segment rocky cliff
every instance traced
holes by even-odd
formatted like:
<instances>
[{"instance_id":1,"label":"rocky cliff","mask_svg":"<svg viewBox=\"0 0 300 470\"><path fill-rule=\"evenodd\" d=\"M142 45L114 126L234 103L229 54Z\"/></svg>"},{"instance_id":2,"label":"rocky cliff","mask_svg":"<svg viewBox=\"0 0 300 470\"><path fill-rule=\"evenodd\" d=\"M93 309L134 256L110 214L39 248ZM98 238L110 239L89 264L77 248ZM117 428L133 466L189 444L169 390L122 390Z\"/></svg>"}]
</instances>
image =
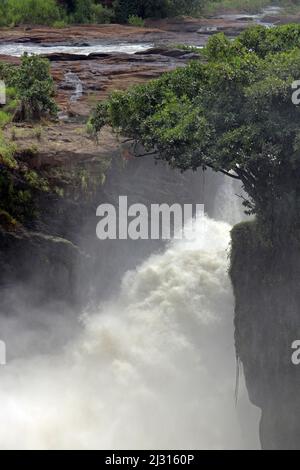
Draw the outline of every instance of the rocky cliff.
<instances>
[{"instance_id":1,"label":"rocky cliff","mask_svg":"<svg viewBox=\"0 0 300 470\"><path fill-rule=\"evenodd\" d=\"M260 429L262 449L300 449L300 424L299 420L300 402L300 367L293 365L291 358L293 351L290 347L295 340L300 338L300 291L299 287L300 265L300 244L295 241L275 249L269 240L260 231L256 222L239 224L232 232L231 276L236 301L235 316L235 335L237 356L242 363L250 400L262 410Z\"/></svg>"}]
</instances>

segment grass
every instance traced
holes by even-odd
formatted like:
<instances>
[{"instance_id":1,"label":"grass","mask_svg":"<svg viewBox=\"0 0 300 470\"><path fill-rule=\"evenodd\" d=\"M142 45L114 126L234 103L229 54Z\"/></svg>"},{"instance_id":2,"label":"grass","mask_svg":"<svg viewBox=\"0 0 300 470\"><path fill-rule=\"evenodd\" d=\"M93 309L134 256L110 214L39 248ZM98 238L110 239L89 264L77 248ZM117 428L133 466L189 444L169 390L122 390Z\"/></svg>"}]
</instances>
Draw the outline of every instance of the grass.
<instances>
[{"instance_id":1,"label":"grass","mask_svg":"<svg viewBox=\"0 0 300 470\"><path fill-rule=\"evenodd\" d=\"M11 123L11 114L8 113L2 110L0 110L0 128L3 129L10 121Z\"/></svg>"},{"instance_id":2,"label":"grass","mask_svg":"<svg viewBox=\"0 0 300 470\"><path fill-rule=\"evenodd\" d=\"M1 132L0 134L0 163L7 167L11 169L15 169L17 167L17 163L14 157L15 152L17 147L13 144L7 142Z\"/></svg>"},{"instance_id":3,"label":"grass","mask_svg":"<svg viewBox=\"0 0 300 470\"><path fill-rule=\"evenodd\" d=\"M42 139L42 135L43 131L41 126L39 126L34 128L34 134L35 138L39 141Z\"/></svg>"},{"instance_id":4,"label":"grass","mask_svg":"<svg viewBox=\"0 0 300 470\"><path fill-rule=\"evenodd\" d=\"M0 108L0 129L2 129L13 120L13 116L17 108L19 103L17 99L16 98L16 90L13 88L9 88L9 86L6 90L6 95L7 103Z\"/></svg>"},{"instance_id":5,"label":"grass","mask_svg":"<svg viewBox=\"0 0 300 470\"><path fill-rule=\"evenodd\" d=\"M4 228L5 230L10 231L15 231L20 225L8 212L0 208L0 226Z\"/></svg>"},{"instance_id":6,"label":"grass","mask_svg":"<svg viewBox=\"0 0 300 470\"><path fill-rule=\"evenodd\" d=\"M128 19L128 24L132 26L139 27L144 27L145 25L145 20L144 20L140 17L136 15L130 15Z\"/></svg>"}]
</instances>

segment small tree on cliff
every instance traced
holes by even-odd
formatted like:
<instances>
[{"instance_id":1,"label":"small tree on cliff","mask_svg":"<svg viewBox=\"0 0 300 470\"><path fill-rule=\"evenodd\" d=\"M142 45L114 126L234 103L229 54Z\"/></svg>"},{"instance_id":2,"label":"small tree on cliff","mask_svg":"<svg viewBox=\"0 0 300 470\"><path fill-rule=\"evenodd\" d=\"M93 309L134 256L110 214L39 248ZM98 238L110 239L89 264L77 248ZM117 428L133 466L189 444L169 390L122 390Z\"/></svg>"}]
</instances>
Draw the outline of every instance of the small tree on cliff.
<instances>
[{"instance_id":1,"label":"small tree on cliff","mask_svg":"<svg viewBox=\"0 0 300 470\"><path fill-rule=\"evenodd\" d=\"M200 55L199 59L186 67L164 75L159 79L125 92L114 92L108 101L98 105L92 120L95 131L99 131L103 125L108 124L123 135L142 144L147 152L182 170L202 168L211 168L241 181L248 196L244 203L249 212L255 213L264 226L293 231L300 226L300 108L292 103L292 82L300 78L300 25L289 25L268 30L261 27L251 28L231 43L223 34L214 36Z\"/></svg>"},{"instance_id":2,"label":"small tree on cliff","mask_svg":"<svg viewBox=\"0 0 300 470\"><path fill-rule=\"evenodd\" d=\"M20 109L18 113L18 120L38 120L44 115L56 115L57 111L57 107L54 100L54 83L50 73L50 66L49 61L38 56L24 54L22 58L20 67L17 68L10 79L10 84L16 88L18 97L20 101Z\"/></svg>"}]
</instances>

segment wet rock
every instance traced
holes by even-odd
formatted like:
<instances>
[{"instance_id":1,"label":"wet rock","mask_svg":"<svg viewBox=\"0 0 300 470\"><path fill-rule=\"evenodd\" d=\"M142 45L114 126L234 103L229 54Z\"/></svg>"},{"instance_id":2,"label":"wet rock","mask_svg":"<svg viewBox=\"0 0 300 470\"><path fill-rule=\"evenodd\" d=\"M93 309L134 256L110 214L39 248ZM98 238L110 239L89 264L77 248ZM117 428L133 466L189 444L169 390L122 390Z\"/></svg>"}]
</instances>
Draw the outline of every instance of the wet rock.
<instances>
[{"instance_id":1,"label":"wet rock","mask_svg":"<svg viewBox=\"0 0 300 470\"><path fill-rule=\"evenodd\" d=\"M197 33L200 34L214 34L218 32L219 30L220 29L216 26L203 26L197 30Z\"/></svg>"}]
</instances>

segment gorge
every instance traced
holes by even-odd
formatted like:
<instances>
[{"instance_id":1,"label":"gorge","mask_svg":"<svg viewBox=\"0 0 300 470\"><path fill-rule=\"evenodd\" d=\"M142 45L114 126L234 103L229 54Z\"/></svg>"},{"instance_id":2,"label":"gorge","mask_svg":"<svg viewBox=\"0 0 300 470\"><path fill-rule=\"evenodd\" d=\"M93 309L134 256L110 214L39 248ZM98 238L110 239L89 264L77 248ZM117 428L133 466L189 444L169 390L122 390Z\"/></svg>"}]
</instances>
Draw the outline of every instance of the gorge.
<instances>
[{"instance_id":1,"label":"gorge","mask_svg":"<svg viewBox=\"0 0 300 470\"><path fill-rule=\"evenodd\" d=\"M276 38L267 36L264 29L247 29L256 19L229 17L163 20L141 29L130 26L70 26L62 30L48 27L15 28L0 32L1 61L13 67L20 67L20 53L29 48L50 60L59 119L42 121L39 126L32 122L11 122L3 127L3 138L13 146L16 167L11 170L23 199L11 199L0 215L0 338L7 343L7 365L0 368L1 429L0 447L4 449L146 449L259 449L299 448L299 368L291 363L291 344L299 336L299 249L297 217L298 171L298 108L293 105L290 79L299 79L300 59L293 40L299 49L299 27L274 28ZM98 240L96 236L96 209L101 203L116 206L120 195L127 195L129 204L204 204L206 216L198 220L193 240ZM27 175L34 185L34 204L29 213L12 213L26 205L26 181L19 176ZM266 24L289 23L289 19L279 19L278 12L264 20ZM211 26L231 38L212 35ZM140 150L157 155L137 159Z\"/></svg>"}]
</instances>

